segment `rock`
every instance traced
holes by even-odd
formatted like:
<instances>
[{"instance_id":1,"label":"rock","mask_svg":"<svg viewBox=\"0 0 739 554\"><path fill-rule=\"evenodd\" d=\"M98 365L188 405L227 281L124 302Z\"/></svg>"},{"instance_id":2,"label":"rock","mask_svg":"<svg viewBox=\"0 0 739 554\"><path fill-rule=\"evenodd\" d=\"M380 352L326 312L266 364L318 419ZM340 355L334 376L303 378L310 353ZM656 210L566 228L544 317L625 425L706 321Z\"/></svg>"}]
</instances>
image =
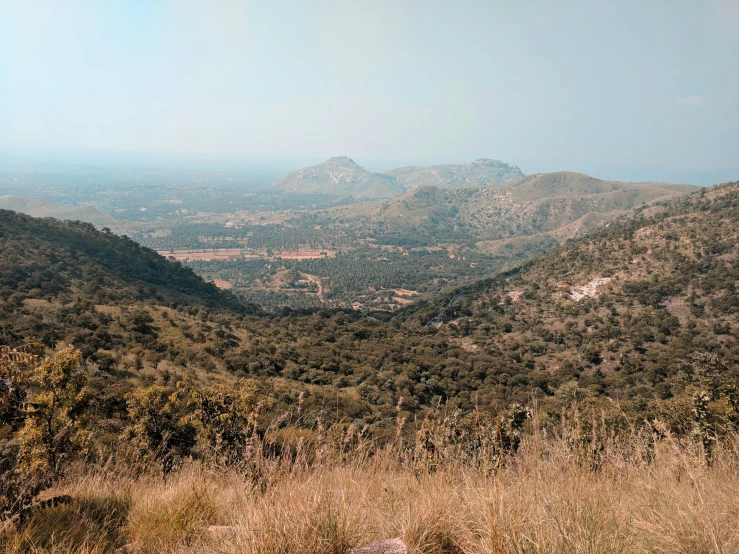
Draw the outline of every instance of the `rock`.
<instances>
[{"instance_id":1,"label":"rock","mask_svg":"<svg viewBox=\"0 0 739 554\"><path fill-rule=\"evenodd\" d=\"M349 554L408 554L408 549L404 542L399 538L387 539L352 549L349 552Z\"/></svg>"}]
</instances>

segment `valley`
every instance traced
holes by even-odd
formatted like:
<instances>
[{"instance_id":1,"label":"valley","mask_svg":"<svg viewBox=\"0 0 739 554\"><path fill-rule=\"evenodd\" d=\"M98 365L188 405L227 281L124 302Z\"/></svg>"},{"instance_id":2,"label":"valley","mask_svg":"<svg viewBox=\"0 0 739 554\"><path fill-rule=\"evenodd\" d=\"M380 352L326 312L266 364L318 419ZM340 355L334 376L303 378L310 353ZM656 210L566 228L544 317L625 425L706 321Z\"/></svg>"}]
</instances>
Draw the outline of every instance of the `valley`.
<instances>
[{"instance_id":1,"label":"valley","mask_svg":"<svg viewBox=\"0 0 739 554\"><path fill-rule=\"evenodd\" d=\"M739 0L664 2L378 2L373 0L274 2L51 2L0 0L0 110L0 554L727 554L739 552L739 76Z\"/></svg>"},{"instance_id":2,"label":"valley","mask_svg":"<svg viewBox=\"0 0 739 554\"><path fill-rule=\"evenodd\" d=\"M178 261L86 224L57 223L3 213L4 317L14 325L3 327L2 343L16 343L37 336L51 344L78 343L91 363L113 368L132 379L162 379L161 370L206 372L218 379L231 375L248 375L276 386L334 387L360 410L351 417L386 418L401 395L412 413L443 398L469 410L474 398L484 398L491 411L514 398L522 402L534 387L546 399L570 380L625 400L656 391L669 396L678 359L705 348L733 363L737 356L734 290L737 185L727 185L653 205L644 205L600 231L556 245L546 253L504 271L491 272L484 259L437 246L409 247L384 244L333 251L297 250L290 253L261 251L246 257L238 247L227 251L177 252L181 256L221 256L230 258ZM132 372L130 345L135 344L142 373ZM44 270L37 269L46 252L54 252L54 263ZM201 281L196 272L219 286Z\"/></svg>"},{"instance_id":3,"label":"valley","mask_svg":"<svg viewBox=\"0 0 739 554\"><path fill-rule=\"evenodd\" d=\"M398 1L53 2L0 0L0 119L0 554L727 554L739 552L739 76L739 0L664 2L438 2Z\"/></svg>"},{"instance_id":4,"label":"valley","mask_svg":"<svg viewBox=\"0 0 739 554\"><path fill-rule=\"evenodd\" d=\"M509 193L486 196L483 188L437 189L423 186L393 200L278 213L260 225L227 214L191 216L209 221L128 220L140 230L169 224L170 233L149 234L151 241L172 241L159 252L89 223L40 219L0 209L0 344L17 345L0 350L2 411L0 506L11 522L41 512L19 528L37 538L36 521L49 525L48 513L72 514L63 504L40 511L37 491L66 498L75 514L90 494L117 495L122 490L135 491L135 510L153 502L139 486L155 475L162 491L195 490L198 468L219 468L210 486L225 491L225 475L247 476L256 495L272 494L322 478L352 466L364 483L375 476L456 481L455 466L482 480L522 467L561 471L583 481L628 467L644 479L663 464L689 463L694 472L724 462L739 424L739 320L738 301L739 182L688 193L684 187L595 184L597 191L573 197L536 193L531 205ZM109 536L79 539L101 545L105 552L134 542L156 550L161 524L148 536L134 512L125 512L126 523L112 523ZM213 545L218 520L214 515L172 535L173 544ZM116 473L105 481L111 490L85 485L108 460L115 460ZM226 511L232 493L193 493ZM0 537L19 545L15 552L26 551L26 536L15 531ZM47 434L35 413L48 413L54 434ZM555 177L558 191L583 181ZM255 536L227 519L229 532ZM413 531L405 529L402 536L414 545ZM80 532L103 525L82 523ZM499 210L485 220L479 214Z\"/></svg>"},{"instance_id":5,"label":"valley","mask_svg":"<svg viewBox=\"0 0 739 554\"><path fill-rule=\"evenodd\" d=\"M395 310L407 304L406 298L393 293L395 289L409 290L415 295L436 294L510 269L564 241L584 235L648 205L662 202L696 189L686 185L619 183L568 172L524 176L515 165L482 159L468 164L402 168L388 172L387 178L368 172L347 157L338 157L291 174L263 189L205 188L193 185L129 188L124 196L107 190L100 196L92 189L86 199L87 210L98 210L96 221L194 269L207 280L222 282L237 294L269 311L320 307ZM405 185L383 190L390 198L357 201L357 187L367 191L389 179L400 179ZM286 285L279 275L296 271L321 284L321 296L310 287ZM61 205L37 214L71 214L85 220L85 212ZM0 205L22 209L24 205L1 199ZM64 202L74 204L76 196L68 195Z\"/></svg>"}]
</instances>

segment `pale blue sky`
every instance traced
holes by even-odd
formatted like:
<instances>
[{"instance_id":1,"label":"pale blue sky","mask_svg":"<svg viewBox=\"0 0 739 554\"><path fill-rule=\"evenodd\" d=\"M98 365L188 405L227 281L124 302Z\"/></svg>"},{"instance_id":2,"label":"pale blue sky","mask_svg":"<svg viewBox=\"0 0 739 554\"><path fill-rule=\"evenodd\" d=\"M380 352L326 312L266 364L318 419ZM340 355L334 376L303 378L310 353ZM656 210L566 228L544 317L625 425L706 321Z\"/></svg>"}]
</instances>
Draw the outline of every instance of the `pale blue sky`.
<instances>
[{"instance_id":1,"label":"pale blue sky","mask_svg":"<svg viewBox=\"0 0 739 554\"><path fill-rule=\"evenodd\" d=\"M605 173L621 170L652 172L685 170L702 171L739 167L739 0L558 2L494 1L228 1L0 0L0 151L67 153L71 156L90 151L130 153L216 160L313 159L343 154L377 168L398 163L470 161L481 156L520 164L525 171L568 169Z\"/></svg>"}]
</instances>

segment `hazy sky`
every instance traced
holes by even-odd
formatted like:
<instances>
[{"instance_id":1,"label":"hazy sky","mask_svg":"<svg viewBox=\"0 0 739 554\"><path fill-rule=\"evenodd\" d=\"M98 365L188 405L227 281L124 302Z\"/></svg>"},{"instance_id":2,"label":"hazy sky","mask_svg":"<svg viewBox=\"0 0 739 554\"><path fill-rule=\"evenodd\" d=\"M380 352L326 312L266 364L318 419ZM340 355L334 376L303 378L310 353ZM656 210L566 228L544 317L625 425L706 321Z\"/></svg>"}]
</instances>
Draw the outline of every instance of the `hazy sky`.
<instances>
[{"instance_id":1,"label":"hazy sky","mask_svg":"<svg viewBox=\"0 0 739 554\"><path fill-rule=\"evenodd\" d=\"M372 163L469 161L482 156L518 163L526 171L620 167L704 170L739 167L739 0L554 2L496 1L228 1L0 0L0 148L7 152L34 151L84 152L88 150L147 153L218 159L317 158L343 154Z\"/></svg>"}]
</instances>

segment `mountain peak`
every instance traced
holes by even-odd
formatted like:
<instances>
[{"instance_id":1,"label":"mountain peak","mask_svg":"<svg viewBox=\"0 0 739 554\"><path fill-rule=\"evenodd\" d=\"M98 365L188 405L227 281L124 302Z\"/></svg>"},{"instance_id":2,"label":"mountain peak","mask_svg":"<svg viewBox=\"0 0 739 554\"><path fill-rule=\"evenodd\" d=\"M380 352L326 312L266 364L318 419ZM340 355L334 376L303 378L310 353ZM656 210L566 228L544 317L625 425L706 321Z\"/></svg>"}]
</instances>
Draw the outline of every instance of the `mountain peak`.
<instances>
[{"instance_id":1,"label":"mountain peak","mask_svg":"<svg viewBox=\"0 0 739 554\"><path fill-rule=\"evenodd\" d=\"M335 157L331 157L323 163L331 162L338 163L345 163L349 164L358 165L353 159L347 156L333 156Z\"/></svg>"},{"instance_id":2,"label":"mountain peak","mask_svg":"<svg viewBox=\"0 0 739 554\"><path fill-rule=\"evenodd\" d=\"M352 159L346 156L336 156L318 164L301 169L284 176L271 187L285 191L306 194L320 194L341 197L351 197L364 200L390 198L400 195L404 190L392 177L372 173L363 168Z\"/></svg>"}]
</instances>

